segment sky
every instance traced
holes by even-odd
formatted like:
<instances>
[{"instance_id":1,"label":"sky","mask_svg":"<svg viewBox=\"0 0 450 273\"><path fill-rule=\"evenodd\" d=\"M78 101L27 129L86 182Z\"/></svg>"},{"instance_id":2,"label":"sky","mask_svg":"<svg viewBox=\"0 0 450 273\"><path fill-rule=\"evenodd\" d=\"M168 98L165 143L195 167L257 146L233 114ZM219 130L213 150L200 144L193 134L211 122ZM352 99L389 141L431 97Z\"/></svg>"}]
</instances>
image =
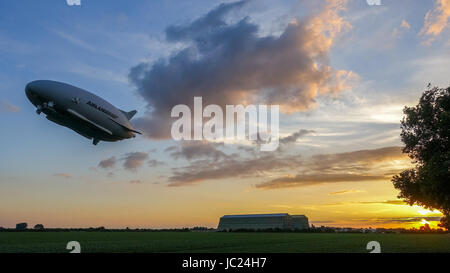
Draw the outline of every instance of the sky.
<instances>
[{"instance_id":1,"label":"sky","mask_svg":"<svg viewBox=\"0 0 450 273\"><path fill-rule=\"evenodd\" d=\"M167 228L201 226L216 227L220 216L228 214L269 213L305 214L315 226L366 227L416 227L428 223L435 227L442 214L416 206L409 206L397 198L398 192L390 181L392 176L413 165L407 156L401 153L400 126L403 107L415 105L428 84L447 88L450 71L450 0L381 0L381 5L368 5L367 0L197 1L103 1L81 0L80 5L69 5L63 0L36 1L28 0L0 2L0 121L3 129L0 137L0 226L11 227L20 222L54 227ZM65 82L93 92L125 111L136 109L138 113L131 123L145 134L131 140L93 145L90 141L37 115L25 95L24 88L27 83L38 78ZM173 141L170 136L170 109L178 103L192 105L194 96L203 96L203 104L261 104L280 105L280 146L275 152L260 152L252 142Z\"/></svg>"}]
</instances>

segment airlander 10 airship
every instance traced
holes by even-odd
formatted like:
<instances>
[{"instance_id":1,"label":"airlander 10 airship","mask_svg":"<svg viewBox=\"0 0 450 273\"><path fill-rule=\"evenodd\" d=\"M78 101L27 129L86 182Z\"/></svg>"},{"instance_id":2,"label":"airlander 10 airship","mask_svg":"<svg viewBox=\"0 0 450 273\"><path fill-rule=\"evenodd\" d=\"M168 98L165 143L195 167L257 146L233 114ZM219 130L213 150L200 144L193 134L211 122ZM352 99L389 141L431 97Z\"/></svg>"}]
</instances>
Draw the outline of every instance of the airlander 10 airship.
<instances>
[{"instance_id":1,"label":"airlander 10 airship","mask_svg":"<svg viewBox=\"0 0 450 273\"><path fill-rule=\"evenodd\" d=\"M37 107L36 114L45 113L47 119L58 124L69 128L81 135L89 139L93 139L93 144L97 145L99 141L116 141L135 137L135 133L142 134L135 130L129 121L136 113L136 110L128 112L120 110L105 100L83 89L67 84L61 82L46 80L37 80L27 84L25 90L26 95L33 105Z\"/></svg>"}]
</instances>

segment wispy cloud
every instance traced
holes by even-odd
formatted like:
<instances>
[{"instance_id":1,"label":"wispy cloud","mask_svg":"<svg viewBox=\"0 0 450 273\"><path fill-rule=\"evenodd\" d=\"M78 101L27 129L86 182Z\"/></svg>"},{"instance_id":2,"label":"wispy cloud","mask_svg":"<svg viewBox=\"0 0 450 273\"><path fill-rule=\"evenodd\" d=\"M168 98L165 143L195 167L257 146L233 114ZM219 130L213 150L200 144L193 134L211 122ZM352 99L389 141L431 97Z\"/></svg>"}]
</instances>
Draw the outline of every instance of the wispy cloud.
<instances>
[{"instance_id":1,"label":"wispy cloud","mask_svg":"<svg viewBox=\"0 0 450 273\"><path fill-rule=\"evenodd\" d=\"M126 155L121 159L124 161L123 166L126 170L133 171L135 171L143 165L144 161L148 159L149 157L148 153L142 152L131 152L131 153L124 154Z\"/></svg>"},{"instance_id":2,"label":"wispy cloud","mask_svg":"<svg viewBox=\"0 0 450 273\"><path fill-rule=\"evenodd\" d=\"M165 162L154 159L151 159L147 161L148 166L151 167L155 167L163 165L165 165Z\"/></svg>"},{"instance_id":3,"label":"wispy cloud","mask_svg":"<svg viewBox=\"0 0 450 273\"><path fill-rule=\"evenodd\" d=\"M308 174L304 175L300 174L295 176L287 176L278 178L265 182L257 184L255 188L268 189L272 189L287 188L305 186L321 184L329 183L348 182L376 181L389 179L385 176L368 175L352 174Z\"/></svg>"},{"instance_id":4,"label":"wispy cloud","mask_svg":"<svg viewBox=\"0 0 450 273\"><path fill-rule=\"evenodd\" d=\"M328 195L339 195L346 194L355 193L359 193L364 192L360 190L356 190L350 189L352 190L342 190L328 193L330 194Z\"/></svg>"},{"instance_id":5,"label":"wispy cloud","mask_svg":"<svg viewBox=\"0 0 450 273\"><path fill-rule=\"evenodd\" d=\"M404 19L403 19L399 27L395 27L392 33L392 36L395 38L397 38L401 36L402 31L406 31L410 29L411 27L409 23Z\"/></svg>"},{"instance_id":6,"label":"wispy cloud","mask_svg":"<svg viewBox=\"0 0 450 273\"><path fill-rule=\"evenodd\" d=\"M223 143L217 143L202 141L183 141L177 146L171 146L166 149L166 153L170 151L171 156L176 159L183 158L189 160L194 160L204 158L210 158L216 161L220 159L229 157L225 153L218 149L218 147L223 146Z\"/></svg>"},{"instance_id":7,"label":"wispy cloud","mask_svg":"<svg viewBox=\"0 0 450 273\"><path fill-rule=\"evenodd\" d=\"M221 179L235 177L242 177L240 178L261 176L270 172L284 170L293 168L301 164L301 160L299 156L278 156L274 154L270 154L259 157L248 159L231 158L217 162L209 161L195 162L185 167L174 169L172 176L169 179L169 186L180 186L193 184L208 180Z\"/></svg>"},{"instance_id":8,"label":"wispy cloud","mask_svg":"<svg viewBox=\"0 0 450 273\"><path fill-rule=\"evenodd\" d=\"M294 143L300 138L308 134L314 133L316 132L312 130L300 129L299 131L292 133L292 134L285 137L280 138L279 142L281 143L279 144L287 144Z\"/></svg>"},{"instance_id":9,"label":"wispy cloud","mask_svg":"<svg viewBox=\"0 0 450 273\"><path fill-rule=\"evenodd\" d=\"M125 73L121 73L117 71L108 70L102 67L96 67L89 65L85 64L75 63L70 66L68 70L69 72L80 75L87 78L95 79L105 81L111 81L125 84L129 83Z\"/></svg>"},{"instance_id":10,"label":"wispy cloud","mask_svg":"<svg viewBox=\"0 0 450 273\"><path fill-rule=\"evenodd\" d=\"M401 200L388 200L384 201L368 201L354 202L352 203L365 204L380 204L397 205L406 205L408 204Z\"/></svg>"},{"instance_id":11,"label":"wispy cloud","mask_svg":"<svg viewBox=\"0 0 450 273\"><path fill-rule=\"evenodd\" d=\"M417 216L419 217L405 217L385 218L381 218L361 219L354 219L355 221L359 221L363 222L364 221L382 224L393 223L409 223L422 222L422 220L429 221L439 221L443 217L438 216L428 217L423 217Z\"/></svg>"},{"instance_id":12,"label":"wispy cloud","mask_svg":"<svg viewBox=\"0 0 450 273\"><path fill-rule=\"evenodd\" d=\"M296 168L300 173L292 175L286 175L257 184L255 188L266 189L275 189L297 187L307 186L319 184L346 182L355 182L389 180L390 175L385 174L398 171L396 166L379 167L381 163L388 163L395 160L405 160L406 156L401 151L400 147L386 147L372 150L362 150L345 153L315 155L303 162L303 166L299 166Z\"/></svg>"},{"instance_id":13,"label":"wispy cloud","mask_svg":"<svg viewBox=\"0 0 450 273\"><path fill-rule=\"evenodd\" d=\"M115 167L116 161L117 163L116 157L113 156L109 158L104 160L100 161L98 165L101 168L106 169Z\"/></svg>"},{"instance_id":14,"label":"wispy cloud","mask_svg":"<svg viewBox=\"0 0 450 273\"><path fill-rule=\"evenodd\" d=\"M450 14L450 0L435 0L434 6L432 10L428 11L425 17L424 25L422 29L419 34L425 37L424 44L429 45L448 27Z\"/></svg>"},{"instance_id":15,"label":"wispy cloud","mask_svg":"<svg viewBox=\"0 0 450 273\"><path fill-rule=\"evenodd\" d=\"M68 179L72 177L69 173L57 173L52 176L59 177L60 177Z\"/></svg>"},{"instance_id":16,"label":"wispy cloud","mask_svg":"<svg viewBox=\"0 0 450 273\"><path fill-rule=\"evenodd\" d=\"M0 100L0 112L19 112L20 110L20 108L19 107L8 102L3 100Z\"/></svg>"},{"instance_id":17,"label":"wispy cloud","mask_svg":"<svg viewBox=\"0 0 450 273\"><path fill-rule=\"evenodd\" d=\"M403 167L400 163L408 160L399 147L387 147L373 150L361 150L347 153L327 154L314 155L308 158L302 158L297 154L288 154L283 152L259 155L250 153L251 157L225 157L220 160L207 159L193 162L187 166L183 167L173 168L173 172L168 181L170 186L178 186L195 184L203 181L236 177L262 177L269 174L273 176L280 173L296 171L300 173L292 175L283 175L265 182L257 183L255 187L261 189L273 189L295 187L328 183L352 182L389 180L391 173L396 173ZM395 166L391 165L392 161L396 161Z\"/></svg>"},{"instance_id":18,"label":"wispy cloud","mask_svg":"<svg viewBox=\"0 0 450 273\"><path fill-rule=\"evenodd\" d=\"M53 32L63 39L72 44L83 49L93 52L97 53L97 49L94 46L87 42L81 39L76 37L77 36L72 35L60 30L52 30Z\"/></svg>"}]
</instances>

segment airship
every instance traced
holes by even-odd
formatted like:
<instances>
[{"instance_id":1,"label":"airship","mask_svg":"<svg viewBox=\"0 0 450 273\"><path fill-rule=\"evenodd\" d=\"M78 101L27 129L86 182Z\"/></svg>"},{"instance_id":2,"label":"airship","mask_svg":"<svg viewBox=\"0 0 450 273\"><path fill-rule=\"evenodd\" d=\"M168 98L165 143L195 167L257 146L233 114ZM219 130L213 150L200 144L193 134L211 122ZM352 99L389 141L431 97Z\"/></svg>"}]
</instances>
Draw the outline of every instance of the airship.
<instances>
[{"instance_id":1,"label":"airship","mask_svg":"<svg viewBox=\"0 0 450 273\"><path fill-rule=\"evenodd\" d=\"M96 145L101 141L105 141L112 142L132 138L141 133L135 130L129 121L138 112L135 110L127 112L119 109L100 97L83 89L62 82L47 80L37 80L26 84L25 91L27 97L36 108L36 114L44 113L47 119L57 124L71 129L82 136L92 140L92 144Z\"/></svg>"}]
</instances>

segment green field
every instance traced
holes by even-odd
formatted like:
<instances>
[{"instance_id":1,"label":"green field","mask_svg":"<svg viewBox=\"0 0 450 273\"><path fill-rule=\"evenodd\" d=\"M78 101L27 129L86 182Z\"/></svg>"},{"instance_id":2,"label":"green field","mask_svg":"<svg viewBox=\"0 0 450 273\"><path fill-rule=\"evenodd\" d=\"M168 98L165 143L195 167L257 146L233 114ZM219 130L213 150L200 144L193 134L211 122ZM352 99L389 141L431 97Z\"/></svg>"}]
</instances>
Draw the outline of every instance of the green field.
<instances>
[{"instance_id":1,"label":"green field","mask_svg":"<svg viewBox=\"0 0 450 273\"><path fill-rule=\"evenodd\" d=\"M381 252L450 252L450 234L354 234L300 233L229 233L207 232L79 232L0 232L0 252L70 252L65 248L68 241L78 241L81 245L81 252L192 252L196 253L241 252L270 252L274 253L287 252L341 253L354 252L367 253L366 246L369 241L378 241L381 245Z\"/></svg>"}]
</instances>

